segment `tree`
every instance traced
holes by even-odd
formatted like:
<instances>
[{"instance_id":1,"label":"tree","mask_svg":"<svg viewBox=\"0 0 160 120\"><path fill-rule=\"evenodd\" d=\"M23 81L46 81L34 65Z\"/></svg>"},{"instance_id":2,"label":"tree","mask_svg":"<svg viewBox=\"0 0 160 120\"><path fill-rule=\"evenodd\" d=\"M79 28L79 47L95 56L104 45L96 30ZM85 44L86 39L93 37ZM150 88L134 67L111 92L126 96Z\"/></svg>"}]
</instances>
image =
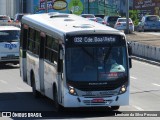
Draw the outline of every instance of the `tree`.
<instances>
[{"instance_id":1,"label":"tree","mask_svg":"<svg viewBox=\"0 0 160 120\"><path fill-rule=\"evenodd\" d=\"M138 25L139 20L138 15L139 11L137 10L129 10L129 16L132 20L134 24L134 25Z\"/></svg>"}]
</instances>

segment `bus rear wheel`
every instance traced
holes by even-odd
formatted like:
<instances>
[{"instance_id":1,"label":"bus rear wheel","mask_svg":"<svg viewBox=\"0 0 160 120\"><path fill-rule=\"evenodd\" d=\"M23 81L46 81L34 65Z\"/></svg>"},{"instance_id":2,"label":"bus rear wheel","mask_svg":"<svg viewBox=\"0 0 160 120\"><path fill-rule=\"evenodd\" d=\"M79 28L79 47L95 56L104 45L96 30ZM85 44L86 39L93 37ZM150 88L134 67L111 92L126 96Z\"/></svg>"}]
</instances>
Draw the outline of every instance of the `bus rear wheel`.
<instances>
[{"instance_id":1,"label":"bus rear wheel","mask_svg":"<svg viewBox=\"0 0 160 120\"><path fill-rule=\"evenodd\" d=\"M119 106L111 106L111 110L114 110L112 111L117 110L121 107Z\"/></svg>"}]
</instances>

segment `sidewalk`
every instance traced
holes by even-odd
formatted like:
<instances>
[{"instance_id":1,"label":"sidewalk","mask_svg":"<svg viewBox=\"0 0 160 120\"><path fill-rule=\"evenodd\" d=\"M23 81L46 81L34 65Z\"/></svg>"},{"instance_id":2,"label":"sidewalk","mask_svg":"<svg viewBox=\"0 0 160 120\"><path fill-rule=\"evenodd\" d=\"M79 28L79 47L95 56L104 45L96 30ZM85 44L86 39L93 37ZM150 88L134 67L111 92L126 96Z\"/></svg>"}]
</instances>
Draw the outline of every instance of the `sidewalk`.
<instances>
[{"instance_id":1,"label":"sidewalk","mask_svg":"<svg viewBox=\"0 0 160 120\"><path fill-rule=\"evenodd\" d=\"M159 33L159 35L149 34L144 32L135 32L131 34L126 34L127 40L129 41L142 43L146 45L157 46L155 47L160 47L160 32L154 32L157 34Z\"/></svg>"},{"instance_id":2,"label":"sidewalk","mask_svg":"<svg viewBox=\"0 0 160 120\"><path fill-rule=\"evenodd\" d=\"M132 48L133 56L136 56L138 59L140 56L140 60L139 58L140 61L142 57L144 59L142 60L151 61L155 61L160 63L160 32L156 32L151 34L146 32L147 33L143 32L135 32L131 34L126 34L127 41L128 40L131 44Z\"/></svg>"}]
</instances>

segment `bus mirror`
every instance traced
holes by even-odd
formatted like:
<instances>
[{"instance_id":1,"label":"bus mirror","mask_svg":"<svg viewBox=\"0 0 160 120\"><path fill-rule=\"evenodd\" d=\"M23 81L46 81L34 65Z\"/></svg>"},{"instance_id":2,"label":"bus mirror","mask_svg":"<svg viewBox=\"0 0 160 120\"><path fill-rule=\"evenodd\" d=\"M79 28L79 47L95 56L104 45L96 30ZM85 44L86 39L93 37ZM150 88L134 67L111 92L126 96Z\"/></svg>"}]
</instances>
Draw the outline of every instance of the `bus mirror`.
<instances>
[{"instance_id":1,"label":"bus mirror","mask_svg":"<svg viewBox=\"0 0 160 120\"><path fill-rule=\"evenodd\" d=\"M60 51L60 59L63 60L64 54L62 48Z\"/></svg>"},{"instance_id":2,"label":"bus mirror","mask_svg":"<svg viewBox=\"0 0 160 120\"><path fill-rule=\"evenodd\" d=\"M128 41L127 45L128 43L128 53L130 57L132 54L132 48L130 43Z\"/></svg>"},{"instance_id":3,"label":"bus mirror","mask_svg":"<svg viewBox=\"0 0 160 120\"><path fill-rule=\"evenodd\" d=\"M129 68L132 68L132 60L130 56L129 59Z\"/></svg>"}]
</instances>

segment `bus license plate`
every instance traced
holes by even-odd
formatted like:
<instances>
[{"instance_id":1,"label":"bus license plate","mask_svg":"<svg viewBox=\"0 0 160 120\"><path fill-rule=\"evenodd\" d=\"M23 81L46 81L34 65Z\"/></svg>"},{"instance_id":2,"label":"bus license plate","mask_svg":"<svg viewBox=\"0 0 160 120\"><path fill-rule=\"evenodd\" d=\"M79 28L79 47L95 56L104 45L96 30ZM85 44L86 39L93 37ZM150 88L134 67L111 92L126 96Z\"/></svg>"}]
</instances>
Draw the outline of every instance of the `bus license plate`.
<instances>
[{"instance_id":1,"label":"bus license plate","mask_svg":"<svg viewBox=\"0 0 160 120\"><path fill-rule=\"evenodd\" d=\"M104 102L104 99L102 98L95 98L97 99L93 99L92 102L95 103L100 103Z\"/></svg>"}]
</instances>

